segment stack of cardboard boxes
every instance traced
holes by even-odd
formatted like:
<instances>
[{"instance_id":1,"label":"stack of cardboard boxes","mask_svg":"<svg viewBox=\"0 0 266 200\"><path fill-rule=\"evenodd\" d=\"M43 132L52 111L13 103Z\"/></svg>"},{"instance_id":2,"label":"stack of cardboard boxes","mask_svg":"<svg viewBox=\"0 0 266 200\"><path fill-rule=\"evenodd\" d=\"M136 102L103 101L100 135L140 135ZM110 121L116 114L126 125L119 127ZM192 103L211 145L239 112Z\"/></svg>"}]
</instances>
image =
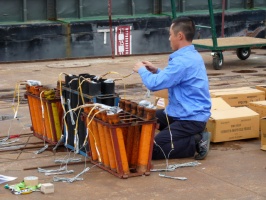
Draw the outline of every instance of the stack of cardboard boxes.
<instances>
[{"instance_id":1,"label":"stack of cardboard boxes","mask_svg":"<svg viewBox=\"0 0 266 200\"><path fill-rule=\"evenodd\" d=\"M207 124L207 130L212 134L211 142L220 142L260 137L260 129L262 142L261 149L266 150L266 117L266 103L265 98L266 86L264 87L260 86L255 89L249 87L233 88L214 90L210 90L212 102L211 116ZM164 108L168 103L168 90L162 90L160 91L154 92L157 108Z\"/></svg>"}]
</instances>

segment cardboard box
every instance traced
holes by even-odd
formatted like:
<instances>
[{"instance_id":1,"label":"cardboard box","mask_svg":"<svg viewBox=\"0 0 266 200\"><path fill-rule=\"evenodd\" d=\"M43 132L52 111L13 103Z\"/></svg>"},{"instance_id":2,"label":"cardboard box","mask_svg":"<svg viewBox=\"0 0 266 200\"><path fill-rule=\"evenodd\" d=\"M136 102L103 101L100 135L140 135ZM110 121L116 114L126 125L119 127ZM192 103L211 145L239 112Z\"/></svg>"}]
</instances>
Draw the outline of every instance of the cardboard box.
<instances>
[{"instance_id":1,"label":"cardboard box","mask_svg":"<svg viewBox=\"0 0 266 200\"><path fill-rule=\"evenodd\" d=\"M211 111L216 110L221 110L230 109L234 108L232 107L227 103L220 97L216 98L211 98L212 105L211 110Z\"/></svg>"},{"instance_id":2,"label":"cardboard box","mask_svg":"<svg viewBox=\"0 0 266 200\"><path fill-rule=\"evenodd\" d=\"M166 90L160 90L162 91L158 91L154 92L155 98L155 105L156 105L158 109L162 109L166 107L168 104L168 91ZM211 110L220 110L233 108L220 97L216 98L211 98L212 104Z\"/></svg>"},{"instance_id":3,"label":"cardboard box","mask_svg":"<svg viewBox=\"0 0 266 200\"><path fill-rule=\"evenodd\" d=\"M260 121L261 137L261 150L266 150L266 118L262 118Z\"/></svg>"},{"instance_id":4,"label":"cardboard box","mask_svg":"<svg viewBox=\"0 0 266 200\"><path fill-rule=\"evenodd\" d=\"M236 88L229 88L217 89L213 89L209 91L211 92L215 92L230 91L235 91L244 90L253 89L250 87L240 87Z\"/></svg>"},{"instance_id":5,"label":"cardboard box","mask_svg":"<svg viewBox=\"0 0 266 200\"><path fill-rule=\"evenodd\" d=\"M250 102L249 101L248 107L259 114L260 118L266 117L266 101L264 100L265 101Z\"/></svg>"},{"instance_id":6,"label":"cardboard box","mask_svg":"<svg viewBox=\"0 0 266 200\"><path fill-rule=\"evenodd\" d=\"M255 102L249 102L249 103L248 107L254 111L259 114L260 118L262 118L266 117L266 101L259 101ZM261 128L261 125L260 126Z\"/></svg>"},{"instance_id":7,"label":"cardboard box","mask_svg":"<svg viewBox=\"0 0 266 200\"><path fill-rule=\"evenodd\" d=\"M216 110L212 111L212 114L210 118L207 123L207 129L211 134L211 142L220 142L236 140L252 138L259 138L259 114L250 109L246 107L238 107L236 108L232 108L232 112L230 109L224 110Z\"/></svg>"},{"instance_id":8,"label":"cardboard box","mask_svg":"<svg viewBox=\"0 0 266 200\"><path fill-rule=\"evenodd\" d=\"M157 109L164 109L168 104L168 99L164 98L162 98L156 97L155 102L155 106L156 104Z\"/></svg>"},{"instance_id":9,"label":"cardboard box","mask_svg":"<svg viewBox=\"0 0 266 200\"><path fill-rule=\"evenodd\" d=\"M254 87L257 89L263 91L266 93L266 89L266 85L258 85ZM266 94L265 95L265 100L266 98Z\"/></svg>"},{"instance_id":10,"label":"cardboard box","mask_svg":"<svg viewBox=\"0 0 266 200\"><path fill-rule=\"evenodd\" d=\"M162 98L168 98L168 89L163 89L165 90L161 90L153 92L154 96Z\"/></svg>"},{"instance_id":11,"label":"cardboard box","mask_svg":"<svg viewBox=\"0 0 266 200\"><path fill-rule=\"evenodd\" d=\"M168 90L167 89L156 91L153 93L155 97L155 104L157 107L157 109L164 109L168 104Z\"/></svg>"},{"instance_id":12,"label":"cardboard box","mask_svg":"<svg viewBox=\"0 0 266 200\"><path fill-rule=\"evenodd\" d=\"M248 103L251 102L256 101L260 101L265 100L265 92L262 91L257 89L247 88L242 89L237 88L234 90L232 89L228 90L222 89L224 90L211 90L210 92L212 97L220 97L224 99L230 106L235 107L248 106Z\"/></svg>"}]
</instances>

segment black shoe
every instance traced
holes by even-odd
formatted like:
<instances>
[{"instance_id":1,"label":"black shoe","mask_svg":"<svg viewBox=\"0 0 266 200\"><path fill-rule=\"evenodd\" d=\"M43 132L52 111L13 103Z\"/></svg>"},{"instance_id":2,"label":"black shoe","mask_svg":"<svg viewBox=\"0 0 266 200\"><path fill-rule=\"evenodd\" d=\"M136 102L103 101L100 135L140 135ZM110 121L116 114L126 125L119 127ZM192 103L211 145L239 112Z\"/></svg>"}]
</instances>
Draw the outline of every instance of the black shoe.
<instances>
[{"instance_id":1,"label":"black shoe","mask_svg":"<svg viewBox=\"0 0 266 200\"><path fill-rule=\"evenodd\" d=\"M196 147L196 152L199 153L199 144L202 138L202 134L198 133L200 134L195 134L194 136Z\"/></svg>"},{"instance_id":2,"label":"black shoe","mask_svg":"<svg viewBox=\"0 0 266 200\"><path fill-rule=\"evenodd\" d=\"M206 159L204 158L208 155L210 144L210 133L208 132L203 132L201 133L202 137L201 141L196 144L196 151L199 153L193 157L197 160L201 160Z\"/></svg>"}]
</instances>

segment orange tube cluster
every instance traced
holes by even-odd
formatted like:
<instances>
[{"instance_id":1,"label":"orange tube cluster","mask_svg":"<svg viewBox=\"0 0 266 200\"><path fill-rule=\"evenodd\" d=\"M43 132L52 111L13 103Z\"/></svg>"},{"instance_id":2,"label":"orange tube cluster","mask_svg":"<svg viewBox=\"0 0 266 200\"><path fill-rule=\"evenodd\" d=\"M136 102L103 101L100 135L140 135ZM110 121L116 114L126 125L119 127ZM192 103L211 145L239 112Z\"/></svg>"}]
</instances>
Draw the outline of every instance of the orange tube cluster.
<instances>
[{"instance_id":1,"label":"orange tube cluster","mask_svg":"<svg viewBox=\"0 0 266 200\"><path fill-rule=\"evenodd\" d=\"M26 92L25 96L28 100L28 104L32 123L32 127L31 128L35 136L48 142L48 143L55 144L58 142L62 134L62 123L63 111L61 102L59 98L55 96L56 91L42 86L32 86L26 85Z\"/></svg>"},{"instance_id":2,"label":"orange tube cluster","mask_svg":"<svg viewBox=\"0 0 266 200\"><path fill-rule=\"evenodd\" d=\"M117 114L107 115L106 111L101 111L91 107L84 109L84 114L87 118L86 125L89 130L88 133L88 138L90 149L91 162L95 164L99 167L121 178L125 178L142 175L150 175L150 168L154 135L156 123L155 114L154 110L146 110L144 119L144 107L139 108L137 104L128 100L124 101L122 99L120 107L126 106L126 110ZM140 112L141 116L137 116Z\"/></svg>"}]
</instances>

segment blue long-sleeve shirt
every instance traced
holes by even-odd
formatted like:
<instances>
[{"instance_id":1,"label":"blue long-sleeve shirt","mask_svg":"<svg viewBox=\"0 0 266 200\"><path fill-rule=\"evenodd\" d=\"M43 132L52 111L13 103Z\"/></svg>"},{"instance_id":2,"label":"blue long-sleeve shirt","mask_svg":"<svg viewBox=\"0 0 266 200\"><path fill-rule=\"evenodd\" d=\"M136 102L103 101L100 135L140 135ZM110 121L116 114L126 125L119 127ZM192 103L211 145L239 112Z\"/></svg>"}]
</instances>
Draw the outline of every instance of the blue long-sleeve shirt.
<instances>
[{"instance_id":1,"label":"blue long-sleeve shirt","mask_svg":"<svg viewBox=\"0 0 266 200\"><path fill-rule=\"evenodd\" d=\"M209 91L209 86L208 79L204 62L201 56L195 49L193 45L189 45L182 48L172 53L169 57L168 65L162 70L158 69L156 74L149 72L144 66L139 69L138 72L141 77L144 84L149 90L154 91L165 89L168 89L168 98L169 102L166 108L166 113L170 116L182 120L189 120L207 122L210 116L211 102Z\"/></svg>"}]
</instances>

